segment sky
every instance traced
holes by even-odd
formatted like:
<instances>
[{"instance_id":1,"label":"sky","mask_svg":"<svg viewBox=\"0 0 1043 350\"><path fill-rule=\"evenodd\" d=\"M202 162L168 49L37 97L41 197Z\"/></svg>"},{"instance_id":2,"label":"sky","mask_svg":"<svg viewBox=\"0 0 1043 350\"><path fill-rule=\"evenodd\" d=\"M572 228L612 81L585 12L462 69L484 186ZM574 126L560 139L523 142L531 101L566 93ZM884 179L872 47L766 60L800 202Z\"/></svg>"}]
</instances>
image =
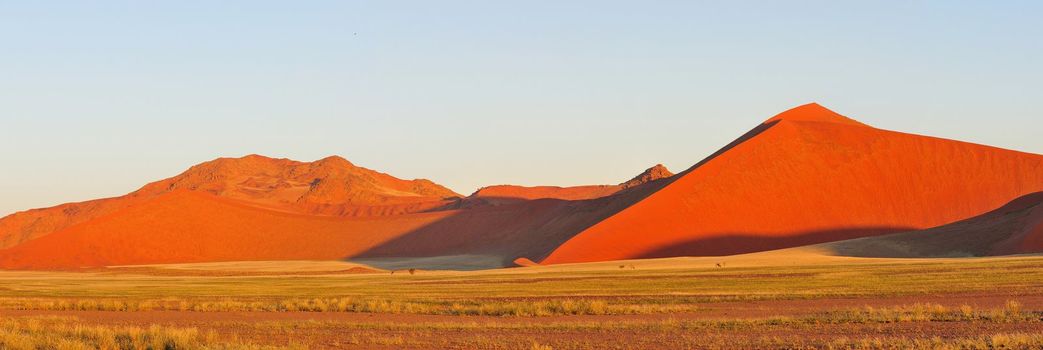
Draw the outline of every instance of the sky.
<instances>
[{"instance_id":1,"label":"sky","mask_svg":"<svg viewBox=\"0 0 1043 350\"><path fill-rule=\"evenodd\" d=\"M339 154L358 165L406 178L428 178L463 194L494 184L549 185L615 184L659 162L676 172L684 170L772 115L812 101L876 127L960 140L1043 154L1043 3L1036 1L185 1L0 1L0 215L67 202L122 195L150 182L176 175L192 165L216 158L257 154L308 161Z\"/></svg>"}]
</instances>

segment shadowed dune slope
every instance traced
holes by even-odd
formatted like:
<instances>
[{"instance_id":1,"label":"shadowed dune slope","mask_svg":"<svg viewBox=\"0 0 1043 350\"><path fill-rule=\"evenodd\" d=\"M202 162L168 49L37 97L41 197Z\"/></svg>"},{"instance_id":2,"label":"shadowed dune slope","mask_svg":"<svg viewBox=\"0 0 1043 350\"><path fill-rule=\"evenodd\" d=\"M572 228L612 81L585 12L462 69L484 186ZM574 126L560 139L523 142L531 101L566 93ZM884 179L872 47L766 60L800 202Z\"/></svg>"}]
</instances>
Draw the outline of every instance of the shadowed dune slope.
<instances>
[{"instance_id":1,"label":"shadowed dune slope","mask_svg":"<svg viewBox=\"0 0 1043 350\"><path fill-rule=\"evenodd\" d=\"M562 263L656 257L736 254L928 228L975 216L1000 206L1016 197L1043 190L1043 156L936 138L875 129L835 113L814 103L789 110L766 121L741 141L674 177L669 185L633 205L579 233L550 254L542 263Z\"/></svg>"},{"instance_id":2,"label":"shadowed dune slope","mask_svg":"<svg viewBox=\"0 0 1043 350\"><path fill-rule=\"evenodd\" d=\"M674 176L663 164L657 164L629 180L617 185L596 185L565 187L551 186L533 186L499 185L484 187L480 189L466 199L471 205L482 204L497 205L507 203L512 203L525 200L546 199L556 199L573 201L594 199L608 196L623 190L642 185L646 183Z\"/></svg>"},{"instance_id":3,"label":"shadowed dune slope","mask_svg":"<svg viewBox=\"0 0 1043 350\"><path fill-rule=\"evenodd\" d=\"M607 196L619 191L620 187L613 185L596 185L567 187L551 186L528 186L506 185L495 185L481 188L472 195L469 199L480 199L495 198L524 200L545 199L580 200L593 199Z\"/></svg>"},{"instance_id":4,"label":"shadowed dune slope","mask_svg":"<svg viewBox=\"0 0 1043 350\"><path fill-rule=\"evenodd\" d=\"M972 218L933 228L887 235L819 244L815 247L838 256L896 258L958 257L1004 255L1043 252L1043 192L1037 192L1017 199L1000 208Z\"/></svg>"},{"instance_id":5,"label":"shadowed dune slope","mask_svg":"<svg viewBox=\"0 0 1043 350\"><path fill-rule=\"evenodd\" d=\"M356 166L341 157L329 157L313 162L301 162L285 159L276 159L255 155L239 158L221 158L194 166L183 173L171 178L151 183L128 195L79 203L71 203L49 208L31 210L10 215L0 220L0 248L10 247L151 199L157 196L177 190L199 191L257 206L283 211L308 214L359 217L392 215L423 211L453 203L459 195L448 189L427 180L402 180L383 173Z\"/></svg>"},{"instance_id":6,"label":"shadowed dune slope","mask_svg":"<svg viewBox=\"0 0 1043 350\"><path fill-rule=\"evenodd\" d=\"M358 255L364 258L393 257L412 257L438 255L464 255L468 254L491 255L500 257L502 266L513 266L516 258L541 259L574 235L617 213L653 193L669 182L670 178L664 178L620 191L612 195L588 200L566 200L547 198L451 211L451 215L399 237L389 240Z\"/></svg>"}]
</instances>

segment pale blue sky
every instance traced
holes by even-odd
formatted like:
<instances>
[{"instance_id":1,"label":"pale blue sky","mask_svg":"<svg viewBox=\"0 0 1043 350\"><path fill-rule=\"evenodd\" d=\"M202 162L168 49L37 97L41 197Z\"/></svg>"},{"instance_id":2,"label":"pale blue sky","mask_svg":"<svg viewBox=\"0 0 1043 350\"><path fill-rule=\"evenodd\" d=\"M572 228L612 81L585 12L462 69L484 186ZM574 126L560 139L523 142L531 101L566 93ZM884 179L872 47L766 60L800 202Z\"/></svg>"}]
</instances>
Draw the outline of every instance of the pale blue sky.
<instances>
[{"instance_id":1,"label":"pale blue sky","mask_svg":"<svg viewBox=\"0 0 1043 350\"><path fill-rule=\"evenodd\" d=\"M564 185L618 183L658 162L680 172L773 114L811 100L877 127L982 143L1036 153L1043 153L1043 23L1040 2L954 1L365 1L0 1L0 198L0 215L26 209L127 193L150 181L173 176L193 164L219 157L255 153L308 161L337 153L360 165L405 178L426 177L467 195L479 186L504 183Z\"/></svg>"}]
</instances>

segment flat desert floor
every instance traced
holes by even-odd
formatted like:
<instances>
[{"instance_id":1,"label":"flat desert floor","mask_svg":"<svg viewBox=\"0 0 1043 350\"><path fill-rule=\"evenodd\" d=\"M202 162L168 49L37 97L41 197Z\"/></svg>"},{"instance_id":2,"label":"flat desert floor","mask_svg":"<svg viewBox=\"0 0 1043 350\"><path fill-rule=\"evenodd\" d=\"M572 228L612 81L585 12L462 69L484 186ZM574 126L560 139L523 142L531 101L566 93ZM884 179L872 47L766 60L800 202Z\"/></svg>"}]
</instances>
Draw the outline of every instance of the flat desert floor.
<instances>
[{"instance_id":1,"label":"flat desert floor","mask_svg":"<svg viewBox=\"0 0 1043 350\"><path fill-rule=\"evenodd\" d=\"M368 349L570 349L857 348L870 349L1043 348L1043 257L1019 256L996 258L906 259L849 258L828 256L813 247L727 257L656 259L474 271L383 270L349 262L241 262L114 267L76 272L0 271L0 349L158 348L173 349L355 348Z\"/></svg>"}]
</instances>

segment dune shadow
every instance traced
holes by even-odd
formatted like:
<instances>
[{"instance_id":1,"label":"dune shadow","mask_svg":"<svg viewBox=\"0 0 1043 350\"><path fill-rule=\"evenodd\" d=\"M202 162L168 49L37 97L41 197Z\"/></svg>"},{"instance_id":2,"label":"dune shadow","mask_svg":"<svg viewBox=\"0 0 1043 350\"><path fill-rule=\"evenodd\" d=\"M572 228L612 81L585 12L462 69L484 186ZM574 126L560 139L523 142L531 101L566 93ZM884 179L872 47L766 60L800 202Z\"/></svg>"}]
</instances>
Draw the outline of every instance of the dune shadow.
<instances>
[{"instance_id":1,"label":"dune shadow","mask_svg":"<svg viewBox=\"0 0 1043 350\"><path fill-rule=\"evenodd\" d=\"M424 257L359 257L346 259L349 262L356 263L381 269L394 271L418 268L429 270L447 270L468 271L500 268L504 267L502 256L490 255L460 254L462 255L448 255Z\"/></svg>"},{"instance_id":2,"label":"dune shadow","mask_svg":"<svg viewBox=\"0 0 1043 350\"><path fill-rule=\"evenodd\" d=\"M513 260L524 257L536 261L542 261L554 250L579 233L652 195L686 174L774 126L778 120L759 125L679 174L626 189L605 197L581 200L543 199L524 199L509 197L462 198L451 203L424 212L428 214L448 211L452 214L344 259L357 262L368 261L377 265L398 268L462 267L468 269L473 266L494 267L514 266ZM499 266L490 263L494 257L498 259Z\"/></svg>"},{"instance_id":3,"label":"dune shadow","mask_svg":"<svg viewBox=\"0 0 1043 350\"><path fill-rule=\"evenodd\" d=\"M831 229L794 233L781 236L777 234L737 233L726 233L710 235L704 238L698 238L654 249L640 254L640 258L656 258L686 256L726 256L789 248L875 236L911 231L912 227L901 227L882 226L878 227L855 227ZM844 251L830 251L835 254L842 255ZM828 250L828 246L822 248Z\"/></svg>"},{"instance_id":4,"label":"dune shadow","mask_svg":"<svg viewBox=\"0 0 1043 350\"><path fill-rule=\"evenodd\" d=\"M662 184L647 183L653 185L638 191L627 191L612 196L588 200L575 201L555 199L520 200L491 198L491 200L502 204L450 210L452 214L382 243L350 258L351 261L374 261L388 266L426 268L438 267L454 269L472 269L477 266L488 268L514 266L513 261L521 257L541 259L576 234L642 199ZM493 256L497 259L495 264L490 263ZM451 260L451 264L444 263Z\"/></svg>"},{"instance_id":5,"label":"dune shadow","mask_svg":"<svg viewBox=\"0 0 1043 350\"><path fill-rule=\"evenodd\" d=\"M1027 252L1016 248L1027 240L1031 240L1029 229L1041 221L1039 208L1043 203L1043 192L1034 192L1017 198L998 208L970 218L931 228L904 232L881 236L850 240L829 244L828 248L838 255L860 257L930 258L977 257L1015 254Z\"/></svg>"}]
</instances>

